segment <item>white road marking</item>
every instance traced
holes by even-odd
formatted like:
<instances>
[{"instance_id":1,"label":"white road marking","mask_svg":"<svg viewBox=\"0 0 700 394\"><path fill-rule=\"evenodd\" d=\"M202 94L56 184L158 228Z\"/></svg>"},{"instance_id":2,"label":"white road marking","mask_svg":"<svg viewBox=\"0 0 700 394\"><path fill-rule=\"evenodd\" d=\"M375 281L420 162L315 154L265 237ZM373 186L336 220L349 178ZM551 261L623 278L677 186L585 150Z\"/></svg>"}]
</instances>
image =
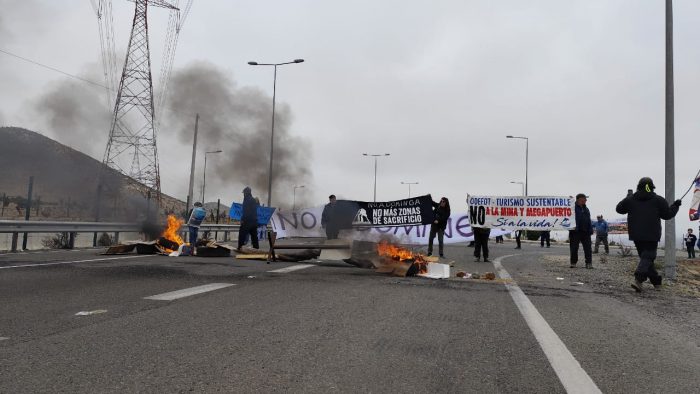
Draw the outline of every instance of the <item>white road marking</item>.
<instances>
[{"instance_id":1,"label":"white road marking","mask_svg":"<svg viewBox=\"0 0 700 394\"><path fill-rule=\"evenodd\" d=\"M501 264L502 259L513 256L509 255L497 258L492 262L500 278L513 281L505 284L513 300L541 347L567 393L601 393L599 388L578 362L539 312L515 282Z\"/></svg>"},{"instance_id":2,"label":"white road marking","mask_svg":"<svg viewBox=\"0 0 700 394\"><path fill-rule=\"evenodd\" d=\"M236 285L235 284L225 283L214 283L210 284L194 287L175 291L152 296L144 297L144 299L154 300L169 301L190 296L207 292L224 288Z\"/></svg>"},{"instance_id":3,"label":"white road marking","mask_svg":"<svg viewBox=\"0 0 700 394\"><path fill-rule=\"evenodd\" d=\"M154 255L138 255L134 256L126 256L118 257L104 258L81 260L71 261L55 262L43 263L20 265L8 266L4 266L0 267L0 269L20 268L31 267L45 266L54 265L69 264L89 262L104 261L115 260L128 259L153 256Z\"/></svg>"},{"instance_id":4,"label":"white road marking","mask_svg":"<svg viewBox=\"0 0 700 394\"><path fill-rule=\"evenodd\" d=\"M7 337L0 337L0 341L4 340L8 340L11 338Z\"/></svg>"},{"instance_id":5,"label":"white road marking","mask_svg":"<svg viewBox=\"0 0 700 394\"><path fill-rule=\"evenodd\" d=\"M269 271L267 272L272 273L287 273L298 270L314 267L316 265L308 264L298 264L300 265L296 265L280 269Z\"/></svg>"}]
</instances>

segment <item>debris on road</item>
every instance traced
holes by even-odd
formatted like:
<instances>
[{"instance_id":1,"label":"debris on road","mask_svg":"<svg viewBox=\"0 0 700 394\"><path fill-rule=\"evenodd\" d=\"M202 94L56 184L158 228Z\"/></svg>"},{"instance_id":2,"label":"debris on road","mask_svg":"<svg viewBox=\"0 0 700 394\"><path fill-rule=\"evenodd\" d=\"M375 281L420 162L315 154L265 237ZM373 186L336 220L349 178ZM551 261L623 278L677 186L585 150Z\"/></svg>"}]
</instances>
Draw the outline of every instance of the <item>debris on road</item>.
<instances>
[{"instance_id":1,"label":"debris on road","mask_svg":"<svg viewBox=\"0 0 700 394\"><path fill-rule=\"evenodd\" d=\"M85 311L81 311L76 313L75 315L78 316L85 316L98 314L102 314L107 312L107 310L101 309L97 309L99 310Z\"/></svg>"},{"instance_id":2,"label":"debris on road","mask_svg":"<svg viewBox=\"0 0 700 394\"><path fill-rule=\"evenodd\" d=\"M562 281L566 278L561 277L557 277L556 280Z\"/></svg>"}]
</instances>

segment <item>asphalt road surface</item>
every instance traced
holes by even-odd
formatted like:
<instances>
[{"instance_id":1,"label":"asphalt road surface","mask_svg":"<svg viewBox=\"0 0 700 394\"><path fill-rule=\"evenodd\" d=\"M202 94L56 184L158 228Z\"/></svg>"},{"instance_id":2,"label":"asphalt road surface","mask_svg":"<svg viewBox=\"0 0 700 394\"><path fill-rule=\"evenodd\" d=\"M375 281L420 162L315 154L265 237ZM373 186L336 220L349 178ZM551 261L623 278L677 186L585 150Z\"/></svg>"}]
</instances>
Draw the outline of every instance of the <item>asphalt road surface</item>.
<instances>
[{"instance_id":1,"label":"asphalt road surface","mask_svg":"<svg viewBox=\"0 0 700 394\"><path fill-rule=\"evenodd\" d=\"M595 393L691 393L700 391L700 341L698 331L662 318L653 309L674 307L666 302L650 307L627 301L633 289L618 289L625 297L552 277L542 266L543 254L567 254L565 247L545 249L528 245L521 251L491 244L493 263L475 263L466 245L446 246L446 261L456 261L452 271L495 272L507 280L479 281L452 278L448 280L390 277L330 259L300 263L271 263L220 258L145 256L103 256L100 249L0 255L0 393L44 392L354 392Z\"/></svg>"}]
</instances>

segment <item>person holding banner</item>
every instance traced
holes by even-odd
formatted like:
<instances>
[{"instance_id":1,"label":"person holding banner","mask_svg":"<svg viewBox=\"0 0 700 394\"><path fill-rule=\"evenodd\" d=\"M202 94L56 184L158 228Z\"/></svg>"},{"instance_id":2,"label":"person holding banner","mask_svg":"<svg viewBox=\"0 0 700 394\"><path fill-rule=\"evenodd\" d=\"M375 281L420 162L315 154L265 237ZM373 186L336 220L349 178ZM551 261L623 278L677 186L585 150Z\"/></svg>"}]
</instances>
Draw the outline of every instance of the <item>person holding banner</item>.
<instances>
[{"instance_id":1,"label":"person holding banner","mask_svg":"<svg viewBox=\"0 0 700 394\"><path fill-rule=\"evenodd\" d=\"M634 281L631 285L637 293L642 292L642 285L648 278L656 290L661 289L662 278L655 269L654 262L657 253L658 243L661 238L661 219L669 220L677 215L682 200L675 200L670 206L665 199L654 192L655 187L651 178L645 177L640 179L635 193L630 194L616 205L617 213L628 215L628 229L629 239L633 241L637 250L640 259L634 274Z\"/></svg>"},{"instance_id":2,"label":"person holding banner","mask_svg":"<svg viewBox=\"0 0 700 394\"><path fill-rule=\"evenodd\" d=\"M329 197L329 203L325 205L322 213L321 222L321 226L325 229L326 235L328 240L337 239L338 237L339 231L337 207L337 200L335 195L331 194Z\"/></svg>"},{"instance_id":3,"label":"person holding banner","mask_svg":"<svg viewBox=\"0 0 700 394\"><path fill-rule=\"evenodd\" d=\"M550 248L551 231L541 231L540 234L540 239L541 247L544 247L546 242L546 247L549 248Z\"/></svg>"},{"instance_id":4,"label":"person holding banner","mask_svg":"<svg viewBox=\"0 0 700 394\"><path fill-rule=\"evenodd\" d=\"M451 212L449 201L446 197L442 197L439 203L432 202L433 207L434 219L433 223L431 225L427 255L432 256L434 238L437 234L439 246L439 256L444 258L444 234Z\"/></svg>"},{"instance_id":5,"label":"person holding banner","mask_svg":"<svg viewBox=\"0 0 700 394\"><path fill-rule=\"evenodd\" d=\"M588 270L592 268L592 249L591 236L593 233L593 227L590 212L586 205L587 197L583 192L576 195L575 214L576 227L569 231L570 251L570 268L575 268L578 261L578 255L579 243L583 246L585 261L585 266Z\"/></svg>"},{"instance_id":6,"label":"person holding banner","mask_svg":"<svg viewBox=\"0 0 700 394\"><path fill-rule=\"evenodd\" d=\"M516 245L515 249L521 249L521 233L522 231L518 229L519 230L515 230L515 235Z\"/></svg>"},{"instance_id":7,"label":"person holding banner","mask_svg":"<svg viewBox=\"0 0 700 394\"><path fill-rule=\"evenodd\" d=\"M250 187L245 187L243 191L244 197L242 208L242 212L240 224L237 250L240 251L245 242L248 235L251 237L252 245L254 249L259 249L259 244L257 230L258 226L257 219L257 209L259 205L252 195L252 191Z\"/></svg>"}]
</instances>

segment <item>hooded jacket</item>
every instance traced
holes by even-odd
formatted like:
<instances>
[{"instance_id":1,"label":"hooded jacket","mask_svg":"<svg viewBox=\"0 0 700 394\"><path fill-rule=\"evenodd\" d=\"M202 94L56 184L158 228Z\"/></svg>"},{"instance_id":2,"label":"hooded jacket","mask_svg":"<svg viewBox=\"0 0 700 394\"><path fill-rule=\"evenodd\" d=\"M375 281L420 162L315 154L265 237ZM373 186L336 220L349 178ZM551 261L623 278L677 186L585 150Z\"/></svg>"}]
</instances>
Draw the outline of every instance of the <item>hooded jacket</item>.
<instances>
[{"instance_id":1,"label":"hooded jacket","mask_svg":"<svg viewBox=\"0 0 700 394\"><path fill-rule=\"evenodd\" d=\"M616 207L616 212L620 214L627 214L629 239L633 241L648 241L659 242L661 238L661 219L668 220L672 218L677 214L679 207L673 204L669 206L666 200L652 191L648 192L642 189L627 197L618 203Z\"/></svg>"},{"instance_id":2,"label":"hooded jacket","mask_svg":"<svg viewBox=\"0 0 700 394\"><path fill-rule=\"evenodd\" d=\"M242 206L242 213L241 222L246 225L257 226L257 209L259 205L256 201L252 194L248 193L244 193L244 198Z\"/></svg>"}]
</instances>

